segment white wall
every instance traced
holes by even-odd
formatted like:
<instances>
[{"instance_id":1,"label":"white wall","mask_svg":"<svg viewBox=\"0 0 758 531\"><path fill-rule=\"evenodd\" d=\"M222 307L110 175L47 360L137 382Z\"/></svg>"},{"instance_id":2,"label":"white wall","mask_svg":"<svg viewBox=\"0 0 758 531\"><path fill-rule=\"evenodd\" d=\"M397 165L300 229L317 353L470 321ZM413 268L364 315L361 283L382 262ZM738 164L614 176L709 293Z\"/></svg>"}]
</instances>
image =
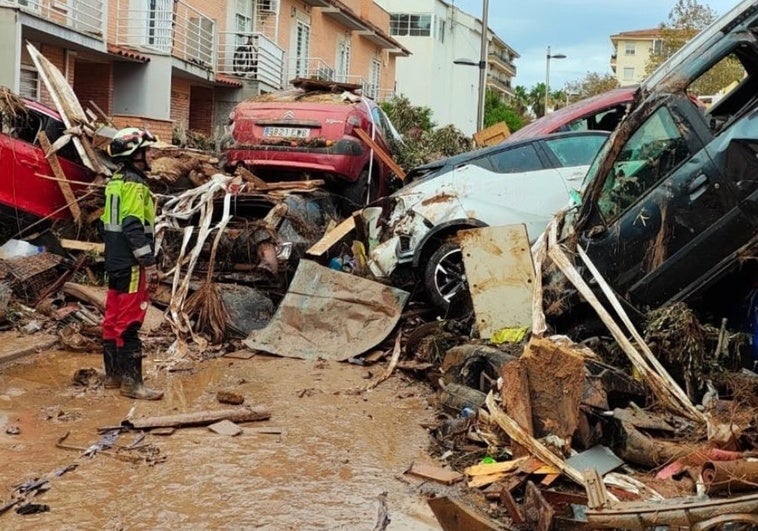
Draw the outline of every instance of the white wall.
<instances>
[{"instance_id":1,"label":"white wall","mask_svg":"<svg viewBox=\"0 0 758 531\"><path fill-rule=\"evenodd\" d=\"M375 0L379 5L390 13L431 13L446 19L445 39L442 43L435 37L434 26L431 37L411 37L393 36L413 53L408 57L398 57L396 69L397 92L408 97L413 105L428 107L432 109L434 121L440 126L452 124L466 134L471 136L476 130L478 95L479 69L474 66L452 64L455 59L464 58L479 62L481 39L480 34L481 23L474 18L437 0Z\"/></svg>"},{"instance_id":2,"label":"white wall","mask_svg":"<svg viewBox=\"0 0 758 531\"><path fill-rule=\"evenodd\" d=\"M12 89L15 93L19 93L20 73L21 41L21 29L18 20L18 15L16 10L12 8L0 8L0 86L4 86Z\"/></svg>"}]
</instances>

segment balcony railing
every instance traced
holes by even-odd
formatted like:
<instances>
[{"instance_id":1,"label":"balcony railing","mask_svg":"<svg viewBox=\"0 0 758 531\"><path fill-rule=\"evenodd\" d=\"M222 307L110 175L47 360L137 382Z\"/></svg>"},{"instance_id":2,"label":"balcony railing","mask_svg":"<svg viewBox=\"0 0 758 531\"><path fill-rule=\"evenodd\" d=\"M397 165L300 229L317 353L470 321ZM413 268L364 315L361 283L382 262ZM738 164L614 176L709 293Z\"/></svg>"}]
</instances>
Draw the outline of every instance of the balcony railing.
<instances>
[{"instance_id":1,"label":"balcony railing","mask_svg":"<svg viewBox=\"0 0 758 531\"><path fill-rule=\"evenodd\" d=\"M18 7L25 12L84 34L102 39L105 27L104 4L103 0L0 0L0 6Z\"/></svg>"},{"instance_id":2,"label":"balcony railing","mask_svg":"<svg viewBox=\"0 0 758 531\"><path fill-rule=\"evenodd\" d=\"M220 73L263 82L272 87L278 89L283 88L284 64L284 51L276 43L260 33L219 32L217 71Z\"/></svg>"},{"instance_id":3,"label":"balcony railing","mask_svg":"<svg viewBox=\"0 0 758 531\"><path fill-rule=\"evenodd\" d=\"M515 74L516 70L515 64L507 57L500 54L494 53L489 53L489 58L498 62L505 68L509 70Z\"/></svg>"},{"instance_id":4,"label":"balcony railing","mask_svg":"<svg viewBox=\"0 0 758 531\"><path fill-rule=\"evenodd\" d=\"M168 0L156 0L152 8L134 8L137 4L128 0L117 0L116 44L127 46L162 54L170 55L209 70L215 70L214 55L215 29L215 21L182 1Z\"/></svg>"}]
</instances>

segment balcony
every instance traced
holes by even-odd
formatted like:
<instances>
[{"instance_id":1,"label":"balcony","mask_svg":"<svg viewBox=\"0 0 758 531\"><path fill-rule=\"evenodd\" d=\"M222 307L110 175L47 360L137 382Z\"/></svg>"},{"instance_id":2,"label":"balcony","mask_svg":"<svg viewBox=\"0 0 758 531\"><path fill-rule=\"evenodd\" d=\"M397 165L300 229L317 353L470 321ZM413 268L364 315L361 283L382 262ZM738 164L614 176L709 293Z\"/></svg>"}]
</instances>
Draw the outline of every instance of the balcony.
<instances>
[{"instance_id":1,"label":"balcony","mask_svg":"<svg viewBox=\"0 0 758 531\"><path fill-rule=\"evenodd\" d=\"M100 0L0 0L0 7L15 7L28 14L86 35L102 40L105 30L104 2Z\"/></svg>"},{"instance_id":2,"label":"balcony","mask_svg":"<svg viewBox=\"0 0 758 531\"><path fill-rule=\"evenodd\" d=\"M245 79L258 81L264 83L273 89L279 89L283 88L284 62L284 51L276 43L260 33L219 32L219 39L217 61L217 69L218 73L230 75Z\"/></svg>"},{"instance_id":3,"label":"balcony","mask_svg":"<svg viewBox=\"0 0 758 531\"><path fill-rule=\"evenodd\" d=\"M495 53L489 53L488 55L489 61L500 68L498 69L504 70L514 77L516 74L516 67L507 56L502 55Z\"/></svg>"},{"instance_id":4,"label":"balcony","mask_svg":"<svg viewBox=\"0 0 758 531\"><path fill-rule=\"evenodd\" d=\"M132 9L136 4L127 0L117 0L117 7L115 44L154 53L169 55L209 71L215 70L214 44L215 40L215 21L182 1L170 0L156 0L154 9Z\"/></svg>"}]
</instances>

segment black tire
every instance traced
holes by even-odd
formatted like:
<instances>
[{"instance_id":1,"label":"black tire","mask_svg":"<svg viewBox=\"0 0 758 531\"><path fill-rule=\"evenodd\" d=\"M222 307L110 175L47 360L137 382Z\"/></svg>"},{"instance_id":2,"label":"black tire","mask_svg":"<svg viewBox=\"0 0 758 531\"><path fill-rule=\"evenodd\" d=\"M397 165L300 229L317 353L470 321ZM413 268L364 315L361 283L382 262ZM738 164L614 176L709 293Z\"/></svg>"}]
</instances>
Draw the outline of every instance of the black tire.
<instances>
[{"instance_id":1,"label":"black tire","mask_svg":"<svg viewBox=\"0 0 758 531\"><path fill-rule=\"evenodd\" d=\"M462 315L472 308L468 284L466 279L462 255L460 248L456 243L447 241L441 244L431 256L424 267L424 285L430 301L446 315Z\"/></svg>"},{"instance_id":2,"label":"black tire","mask_svg":"<svg viewBox=\"0 0 758 531\"><path fill-rule=\"evenodd\" d=\"M377 199L379 194L379 178L375 175L370 184L371 188L369 192L369 171L365 168L360 174L356 181L345 185L343 191L346 212L351 213L355 210L363 207Z\"/></svg>"}]
</instances>

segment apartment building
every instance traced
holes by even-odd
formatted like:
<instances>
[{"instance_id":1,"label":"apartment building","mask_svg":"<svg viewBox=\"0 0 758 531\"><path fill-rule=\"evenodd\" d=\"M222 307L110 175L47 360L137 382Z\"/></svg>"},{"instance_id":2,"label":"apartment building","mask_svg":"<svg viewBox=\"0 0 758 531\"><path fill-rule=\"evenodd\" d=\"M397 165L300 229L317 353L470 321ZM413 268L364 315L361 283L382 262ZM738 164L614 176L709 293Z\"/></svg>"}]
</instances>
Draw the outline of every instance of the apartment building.
<instances>
[{"instance_id":1,"label":"apartment building","mask_svg":"<svg viewBox=\"0 0 758 531\"><path fill-rule=\"evenodd\" d=\"M412 52L411 56L399 58L397 64L397 92L406 96L415 105L429 107L433 113L433 120L439 125L452 124L469 136L476 131L477 107L479 88L479 70L476 65L455 65L454 60L463 58L478 64L481 58L482 21L456 7L453 3L440 0L376 0L380 5L390 13L390 34ZM515 60L519 56L507 43L492 32L488 30L487 77L488 86L498 91L505 97L512 96L512 81L516 74Z\"/></svg>"},{"instance_id":2,"label":"apartment building","mask_svg":"<svg viewBox=\"0 0 758 531\"><path fill-rule=\"evenodd\" d=\"M64 73L83 105L100 109L119 126L146 126L166 140L175 132L188 129L212 135L226 122L230 108L246 97L287 87L294 77L309 77L357 83L368 96L377 98L394 91L395 59L410 52L389 35L389 14L369 0L93 0L0 0L0 83L27 97L52 103L26 51L25 42L31 42Z\"/></svg>"},{"instance_id":3,"label":"apartment building","mask_svg":"<svg viewBox=\"0 0 758 531\"><path fill-rule=\"evenodd\" d=\"M659 53L663 44L660 29L644 29L618 33L609 37L615 50L611 56L610 65L620 85L627 86L638 84L646 77L646 71L648 60L653 53Z\"/></svg>"}]
</instances>

